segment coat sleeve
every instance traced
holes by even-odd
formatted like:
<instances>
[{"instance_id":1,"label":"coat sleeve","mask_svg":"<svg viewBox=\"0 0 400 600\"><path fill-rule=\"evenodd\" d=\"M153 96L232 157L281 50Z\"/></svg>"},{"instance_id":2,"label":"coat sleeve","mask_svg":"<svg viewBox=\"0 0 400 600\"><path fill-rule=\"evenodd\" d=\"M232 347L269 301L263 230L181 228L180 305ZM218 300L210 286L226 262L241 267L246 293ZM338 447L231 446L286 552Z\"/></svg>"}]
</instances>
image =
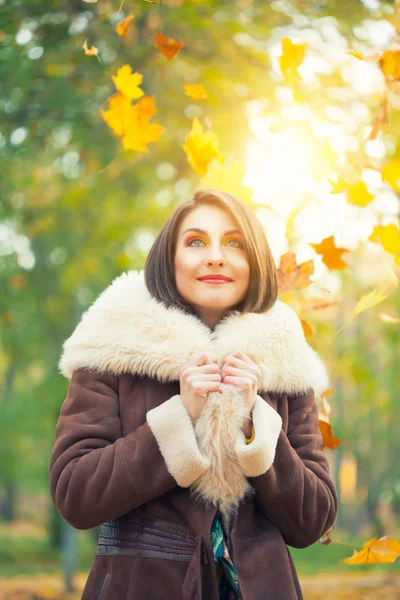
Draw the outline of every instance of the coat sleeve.
<instances>
[{"instance_id":1,"label":"coat sleeve","mask_svg":"<svg viewBox=\"0 0 400 600\"><path fill-rule=\"evenodd\" d=\"M174 396L146 414L146 422L127 435L122 436L118 391L119 379L116 375L95 373L85 369L78 369L72 375L65 400L61 408L49 464L49 485L53 502L64 519L77 529L88 529L118 517L143 504L167 492L176 486L189 487L209 466L209 461L200 453L190 417L179 396Z\"/></svg>"},{"instance_id":2,"label":"coat sleeve","mask_svg":"<svg viewBox=\"0 0 400 600\"><path fill-rule=\"evenodd\" d=\"M254 441L246 446L241 432L238 433L235 449L237 456L246 476L250 477L255 493L255 500L262 513L280 529L286 544L296 548L304 548L314 543L333 525L337 515L338 505L337 493L329 471L329 464L323 450L323 440L318 425L318 411L313 390L289 399L289 416L287 436L281 427L282 421L281 416L261 397L257 396L253 412L253 421L255 433Z\"/></svg>"}]
</instances>

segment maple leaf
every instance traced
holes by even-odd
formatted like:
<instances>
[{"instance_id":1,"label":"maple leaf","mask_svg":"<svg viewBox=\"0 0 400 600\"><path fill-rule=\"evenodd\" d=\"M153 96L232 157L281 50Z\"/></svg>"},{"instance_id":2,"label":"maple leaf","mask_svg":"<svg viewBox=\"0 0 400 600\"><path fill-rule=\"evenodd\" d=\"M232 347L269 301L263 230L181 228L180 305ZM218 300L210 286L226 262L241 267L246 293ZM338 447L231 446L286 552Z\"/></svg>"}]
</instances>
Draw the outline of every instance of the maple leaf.
<instances>
[{"instance_id":1,"label":"maple leaf","mask_svg":"<svg viewBox=\"0 0 400 600\"><path fill-rule=\"evenodd\" d=\"M219 141L215 133L212 131L203 132L203 127L196 116L193 120L191 132L187 134L185 140L186 144L180 144L186 153L189 163L199 175L203 177L206 173L210 163L214 158L220 162L224 162L225 158L219 151Z\"/></svg>"},{"instance_id":2,"label":"maple leaf","mask_svg":"<svg viewBox=\"0 0 400 600\"><path fill-rule=\"evenodd\" d=\"M294 44L290 38L284 37L281 42L282 46L282 54L279 58L280 69L284 77L288 83L293 83L297 82L301 79L297 69L304 61L306 49L306 44Z\"/></svg>"},{"instance_id":3,"label":"maple leaf","mask_svg":"<svg viewBox=\"0 0 400 600\"><path fill-rule=\"evenodd\" d=\"M97 56L98 59L101 63L98 53L98 48L94 46L92 46L89 48L87 44L87 40L85 40L82 47L84 49L85 55L90 56Z\"/></svg>"},{"instance_id":4,"label":"maple leaf","mask_svg":"<svg viewBox=\"0 0 400 600\"><path fill-rule=\"evenodd\" d=\"M119 22L115 28L115 30L118 34L121 37L125 38L127 34L130 23L132 22L135 16L134 14L128 16L120 22Z\"/></svg>"},{"instance_id":5,"label":"maple leaf","mask_svg":"<svg viewBox=\"0 0 400 600\"><path fill-rule=\"evenodd\" d=\"M115 96L109 99L110 110L100 112L103 118L113 131L117 135L121 137L124 148L148 153L147 144L157 141L165 129L159 124L149 124L150 118L157 112L154 97L146 97L139 101L136 105L132 105L129 101L122 93L118 92Z\"/></svg>"},{"instance_id":6,"label":"maple leaf","mask_svg":"<svg viewBox=\"0 0 400 600\"><path fill-rule=\"evenodd\" d=\"M172 60L185 44L182 42L178 42L172 38L168 37L161 33L154 34L155 41L153 43L156 48L169 60Z\"/></svg>"},{"instance_id":7,"label":"maple leaf","mask_svg":"<svg viewBox=\"0 0 400 600\"><path fill-rule=\"evenodd\" d=\"M204 99L208 98L208 94L206 90L202 84L185 84L184 88L186 95L192 98L197 99Z\"/></svg>"},{"instance_id":8,"label":"maple leaf","mask_svg":"<svg viewBox=\"0 0 400 600\"><path fill-rule=\"evenodd\" d=\"M250 202L253 193L252 189L242 183L246 174L246 166L243 161L235 160L230 156L228 160L221 163L215 158L209 163L206 174L201 180L201 188L207 188L220 189L237 196L245 202Z\"/></svg>"},{"instance_id":9,"label":"maple leaf","mask_svg":"<svg viewBox=\"0 0 400 600\"><path fill-rule=\"evenodd\" d=\"M122 93L129 100L133 99L137 99L143 96L144 92L139 87L141 84L143 77L143 75L137 72L132 73L132 69L130 65L127 64L118 69L117 76L112 76L116 89Z\"/></svg>"},{"instance_id":10,"label":"maple leaf","mask_svg":"<svg viewBox=\"0 0 400 600\"><path fill-rule=\"evenodd\" d=\"M396 80L400 79L400 47L394 44L393 49L389 49L384 51L379 61L379 65L382 71L387 79Z\"/></svg>"},{"instance_id":11,"label":"maple leaf","mask_svg":"<svg viewBox=\"0 0 400 600\"><path fill-rule=\"evenodd\" d=\"M313 247L317 254L323 255L322 262L330 269L343 269L349 266L340 258L343 253L349 252L349 250L344 248L335 247L333 235L329 237L324 239L321 243L317 244L308 244Z\"/></svg>"},{"instance_id":12,"label":"maple leaf","mask_svg":"<svg viewBox=\"0 0 400 600\"><path fill-rule=\"evenodd\" d=\"M353 550L353 554L350 558L342 559L342 562L349 564L366 564L389 563L393 563L400 555L400 545L397 539L385 536L378 539L375 537L365 543L360 551Z\"/></svg>"},{"instance_id":13,"label":"maple leaf","mask_svg":"<svg viewBox=\"0 0 400 600\"><path fill-rule=\"evenodd\" d=\"M331 424L324 420L320 419L318 421L318 426L322 435L324 446L331 449L336 449L340 445L341 441L340 439L333 436L332 433L332 428Z\"/></svg>"},{"instance_id":14,"label":"maple leaf","mask_svg":"<svg viewBox=\"0 0 400 600\"><path fill-rule=\"evenodd\" d=\"M361 181L351 184L347 191L347 199L350 204L364 207L368 204L374 199L374 195L368 192L365 182Z\"/></svg>"},{"instance_id":15,"label":"maple leaf","mask_svg":"<svg viewBox=\"0 0 400 600\"><path fill-rule=\"evenodd\" d=\"M282 255L280 259L280 264L277 270L279 292L285 292L291 290L299 290L308 287L313 282L308 278L314 274L314 262L312 259L297 265L295 254L290 251Z\"/></svg>"},{"instance_id":16,"label":"maple leaf","mask_svg":"<svg viewBox=\"0 0 400 600\"><path fill-rule=\"evenodd\" d=\"M361 297L360 301L358 302L356 306L353 310L353 313L356 315L380 303L388 297L381 291L378 292L375 288L372 292Z\"/></svg>"},{"instance_id":17,"label":"maple leaf","mask_svg":"<svg viewBox=\"0 0 400 600\"><path fill-rule=\"evenodd\" d=\"M381 172L383 181L387 182L395 191L400 191L400 159L395 159L390 162L384 166Z\"/></svg>"},{"instance_id":18,"label":"maple leaf","mask_svg":"<svg viewBox=\"0 0 400 600\"><path fill-rule=\"evenodd\" d=\"M396 262L398 264L400 264L400 232L398 227L393 223L383 226L375 226L372 233L369 237L368 240L376 243L380 243L386 251L395 256Z\"/></svg>"}]
</instances>

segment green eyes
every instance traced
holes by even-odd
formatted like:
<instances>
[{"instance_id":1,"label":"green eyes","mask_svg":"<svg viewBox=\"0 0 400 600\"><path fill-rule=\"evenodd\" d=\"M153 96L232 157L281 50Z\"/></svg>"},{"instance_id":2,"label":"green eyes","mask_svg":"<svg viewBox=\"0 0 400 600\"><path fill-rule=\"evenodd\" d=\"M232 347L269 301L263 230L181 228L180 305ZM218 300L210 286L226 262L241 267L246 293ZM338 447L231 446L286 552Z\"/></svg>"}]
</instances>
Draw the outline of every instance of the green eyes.
<instances>
[{"instance_id":1,"label":"green eyes","mask_svg":"<svg viewBox=\"0 0 400 600\"><path fill-rule=\"evenodd\" d=\"M188 243L187 245L190 246L192 246L192 242L195 241L199 241L203 242L204 241L200 238L192 238ZM232 241L235 242L238 244L237 248L241 248L243 247L242 243L235 239L232 239L228 241Z\"/></svg>"}]
</instances>

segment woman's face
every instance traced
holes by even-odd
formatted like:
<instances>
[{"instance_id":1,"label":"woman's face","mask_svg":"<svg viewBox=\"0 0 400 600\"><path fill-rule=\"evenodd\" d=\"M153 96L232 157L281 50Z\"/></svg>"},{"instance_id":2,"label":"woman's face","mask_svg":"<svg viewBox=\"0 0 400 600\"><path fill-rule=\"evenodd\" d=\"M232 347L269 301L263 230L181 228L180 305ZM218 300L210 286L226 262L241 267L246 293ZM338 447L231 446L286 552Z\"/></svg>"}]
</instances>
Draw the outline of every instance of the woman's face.
<instances>
[{"instance_id":1,"label":"woman's face","mask_svg":"<svg viewBox=\"0 0 400 600\"><path fill-rule=\"evenodd\" d=\"M204 323L210 327L215 326L225 314L244 299L248 290L250 269L243 243L242 236L235 222L228 212L216 206L208 205L200 205L187 214L181 223L178 232L174 262L177 288L182 297L191 305ZM198 279L207 275L222 275L231 279L231 281L222 283L209 283Z\"/></svg>"}]
</instances>

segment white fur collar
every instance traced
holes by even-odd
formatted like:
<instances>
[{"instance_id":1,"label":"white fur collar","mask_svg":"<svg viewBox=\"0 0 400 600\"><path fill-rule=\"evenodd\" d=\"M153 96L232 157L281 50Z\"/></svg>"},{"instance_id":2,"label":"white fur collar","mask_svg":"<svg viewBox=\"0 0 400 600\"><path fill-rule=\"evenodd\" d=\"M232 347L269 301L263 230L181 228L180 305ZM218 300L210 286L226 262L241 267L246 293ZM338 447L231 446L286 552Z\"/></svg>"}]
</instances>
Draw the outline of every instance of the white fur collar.
<instances>
[{"instance_id":1,"label":"white fur collar","mask_svg":"<svg viewBox=\"0 0 400 600\"><path fill-rule=\"evenodd\" d=\"M145 285L143 272L131 270L116 277L83 314L73 333L64 343L59 365L60 372L69 379L77 368L88 368L101 371L108 371L117 375L127 372L151 377L163 382L179 380L179 370L194 352L204 351L221 366L226 356L236 350L242 350L258 365L262 372L261 390L291 394L302 393L313 387L316 396L329 387L328 375L321 359L305 339L300 319L291 307L280 300L267 312L242 314L238 310L223 318L212 331L197 316L184 313L180 308L168 308L150 295Z\"/></svg>"}]
</instances>

